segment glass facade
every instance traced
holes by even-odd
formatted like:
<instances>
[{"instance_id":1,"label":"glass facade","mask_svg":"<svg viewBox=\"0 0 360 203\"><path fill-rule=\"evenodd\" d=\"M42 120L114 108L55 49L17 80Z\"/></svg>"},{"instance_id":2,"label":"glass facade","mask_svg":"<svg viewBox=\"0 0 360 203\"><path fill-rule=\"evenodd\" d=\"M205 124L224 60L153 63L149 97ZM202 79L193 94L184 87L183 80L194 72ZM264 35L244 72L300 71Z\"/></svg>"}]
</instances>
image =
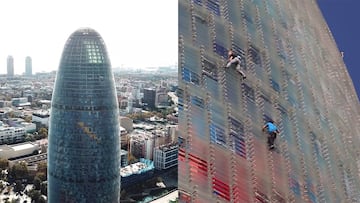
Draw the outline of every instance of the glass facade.
<instances>
[{"instance_id":1,"label":"glass facade","mask_svg":"<svg viewBox=\"0 0 360 203\"><path fill-rule=\"evenodd\" d=\"M179 88L177 93L179 98L179 178L180 202L341 202L360 202L359 156L360 132L359 118L360 112L359 104L353 85L339 51L315 0L296 1L280 0L179 0ZM269 151L266 142L266 136L261 129L268 119L275 120L281 132L276 140L276 150ZM235 69L225 68L227 53L231 49L242 57L241 67L248 77L243 81Z\"/></svg>"},{"instance_id":2,"label":"glass facade","mask_svg":"<svg viewBox=\"0 0 360 203\"><path fill-rule=\"evenodd\" d=\"M76 31L69 37L65 45L56 77L54 92L52 97L49 132L48 169L48 202L119 202L120 186L120 160L118 106L113 75L105 44L100 35L94 29L84 28Z\"/></svg>"}]
</instances>

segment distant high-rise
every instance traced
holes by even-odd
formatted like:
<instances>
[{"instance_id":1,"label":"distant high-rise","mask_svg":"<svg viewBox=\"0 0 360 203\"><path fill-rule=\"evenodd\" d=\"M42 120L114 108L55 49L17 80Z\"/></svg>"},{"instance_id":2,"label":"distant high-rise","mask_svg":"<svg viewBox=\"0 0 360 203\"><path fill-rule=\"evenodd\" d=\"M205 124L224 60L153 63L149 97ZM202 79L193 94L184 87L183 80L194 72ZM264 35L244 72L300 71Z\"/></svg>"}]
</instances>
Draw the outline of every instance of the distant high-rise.
<instances>
[{"instance_id":1,"label":"distant high-rise","mask_svg":"<svg viewBox=\"0 0 360 203\"><path fill-rule=\"evenodd\" d=\"M27 56L25 59L25 75L27 76L31 76L32 74L32 61L31 57Z\"/></svg>"},{"instance_id":2,"label":"distant high-rise","mask_svg":"<svg viewBox=\"0 0 360 203\"><path fill-rule=\"evenodd\" d=\"M237 0L179 0L179 87L177 91L179 115L179 166L178 170L180 197L179 202L232 202L236 203L259 202L360 202L360 180L359 176L360 158L360 106L355 90L340 53L315 0ZM274 120L281 130L276 142L276 150L269 151L266 142L266 134L262 132L262 126L270 119ZM224 68L227 58L227 54L230 49L242 57L240 65L247 77L244 81L234 68Z\"/></svg>"},{"instance_id":3,"label":"distant high-rise","mask_svg":"<svg viewBox=\"0 0 360 203\"><path fill-rule=\"evenodd\" d=\"M51 105L49 133L48 168L48 199L50 203L63 202L119 202L120 192L120 168L119 119L118 104L115 89L115 84L110 62L104 41L94 29L84 28L73 32L65 44L56 78Z\"/></svg>"},{"instance_id":4,"label":"distant high-rise","mask_svg":"<svg viewBox=\"0 0 360 203\"><path fill-rule=\"evenodd\" d=\"M143 91L144 95L143 96L142 103L147 107L145 108L151 109L155 109L155 104L156 90L151 88L144 88Z\"/></svg>"},{"instance_id":5,"label":"distant high-rise","mask_svg":"<svg viewBox=\"0 0 360 203\"><path fill-rule=\"evenodd\" d=\"M14 75L14 60L12 56L8 56L7 59L7 76L9 77L13 77Z\"/></svg>"}]
</instances>

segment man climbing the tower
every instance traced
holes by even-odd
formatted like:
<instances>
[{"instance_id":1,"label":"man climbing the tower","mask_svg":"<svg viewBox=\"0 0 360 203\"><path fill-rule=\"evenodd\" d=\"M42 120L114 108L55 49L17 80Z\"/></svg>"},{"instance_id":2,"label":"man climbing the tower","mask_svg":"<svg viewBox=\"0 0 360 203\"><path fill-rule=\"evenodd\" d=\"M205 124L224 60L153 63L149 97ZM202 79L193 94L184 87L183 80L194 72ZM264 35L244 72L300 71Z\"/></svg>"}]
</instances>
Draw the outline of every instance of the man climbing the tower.
<instances>
[{"instance_id":1,"label":"man climbing the tower","mask_svg":"<svg viewBox=\"0 0 360 203\"><path fill-rule=\"evenodd\" d=\"M274 143L278 133L279 133L279 131L277 127L274 123L275 122L271 120L269 121L263 126L262 130L264 133L265 129L268 135L268 139L267 142L270 150L275 148Z\"/></svg>"},{"instance_id":2,"label":"man climbing the tower","mask_svg":"<svg viewBox=\"0 0 360 203\"><path fill-rule=\"evenodd\" d=\"M229 50L228 53L228 59L227 63L226 68L233 67L239 72L242 77L242 79L246 79L246 75L245 74L241 69L241 57L235 54L233 51Z\"/></svg>"}]
</instances>

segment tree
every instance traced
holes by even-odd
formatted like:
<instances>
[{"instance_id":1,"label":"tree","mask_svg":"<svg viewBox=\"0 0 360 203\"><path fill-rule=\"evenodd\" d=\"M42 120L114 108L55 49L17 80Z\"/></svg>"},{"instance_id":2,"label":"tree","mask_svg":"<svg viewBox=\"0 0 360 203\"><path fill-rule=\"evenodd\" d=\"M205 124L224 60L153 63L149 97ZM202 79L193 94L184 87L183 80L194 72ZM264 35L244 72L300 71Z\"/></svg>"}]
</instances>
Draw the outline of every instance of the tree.
<instances>
[{"instance_id":1,"label":"tree","mask_svg":"<svg viewBox=\"0 0 360 203\"><path fill-rule=\"evenodd\" d=\"M25 122L31 122L32 121L32 117L31 116L27 116L24 118Z\"/></svg>"},{"instance_id":2,"label":"tree","mask_svg":"<svg viewBox=\"0 0 360 203\"><path fill-rule=\"evenodd\" d=\"M24 179L28 177L28 171L27 166L25 162L20 162L22 163L18 163L14 164L12 168L11 169L9 174L16 180L20 179Z\"/></svg>"},{"instance_id":3,"label":"tree","mask_svg":"<svg viewBox=\"0 0 360 203\"><path fill-rule=\"evenodd\" d=\"M45 162L40 162L37 167L37 171L39 172L46 173L47 171L47 163Z\"/></svg>"},{"instance_id":4,"label":"tree","mask_svg":"<svg viewBox=\"0 0 360 203\"><path fill-rule=\"evenodd\" d=\"M8 113L8 117L13 118L15 117L15 115L13 111L12 111Z\"/></svg>"},{"instance_id":5,"label":"tree","mask_svg":"<svg viewBox=\"0 0 360 203\"><path fill-rule=\"evenodd\" d=\"M42 181L46 181L47 179L46 173L41 172L37 172L34 178L34 180L36 176L37 177Z\"/></svg>"},{"instance_id":6,"label":"tree","mask_svg":"<svg viewBox=\"0 0 360 203\"><path fill-rule=\"evenodd\" d=\"M0 158L0 170L4 170L8 168L9 164L9 161L6 159Z\"/></svg>"},{"instance_id":7,"label":"tree","mask_svg":"<svg viewBox=\"0 0 360 203\"><path fill-rule=\"evenodd\" d=\"M41 183L40 188L41 194L47 196L47 183Z\"/></svg>"},{"instance_id":8,"label":"tree","mask_svg":"<svg viewBox=\"0 0 360 203\"><path fill-rule=\"evenodd\" d=\"M121 199L125 200L124 199L126 198L127 194L126 190L124 188L122 191L121 189L120 198Z\"/></svg>"},{"instance_id":9,"label":"tree","mask_svg":"<svg viewBox=\"0 0 360 203\"><path fill-rule=\"evenodd\" d=\"M163 182L163 181L162 177L158 176L156 180L158 182Z\"/></svg>"},{"instance_id":10,"label":"tree","mask_svg":"<svg viewBox=\"0 0 360 203\"><path fill-rule=\"evenodd\" d=\"M33 201L36 202L40 202L41 194L39 190L35 190L33 189L28 192L28 195L31 199L33 203Z\"/></svg>"},{"instance_id":11,"label":"tree","mask_svg":"<svg viewBox=\"0 0 360 203\"><path fill-rule=\"evenodd\" d=\"M47 163L45 162L40 162L37 167L37 173L42 173L44 175L46 176L39 176L43 182L44 181L47 180Z\"/></svg>"},{"instance_id":12,"label":"tree","mask_svg":"<svg viewBox=\"0 0 360 203\"><path fill-rule=\"evenodd\" d=\"M40 190L41 182L42 182L40 178L37 176L35 176L33 182L35 189L36 190Z\"/></svg>"},{"instance_id":13,"label":"tree","mask_svg":"<svg viewBox=\"0 0 360 203\"><path fill-rule=\"evenodd\" d=\"M14 192L19 192L23 190L23 186L20 180L16 180L14 190Z\"/></svg>"},{"instance_id":14,"label":"tree","mask_svg":"<svg viewBox=\"0 0 360 203\"><path fill-rule=\"evenodd\" d=\"M45 128L43 127L39 129L39 134L41 137L42 138L46 138L48 135L48 130Z\"/></svg>"}]
</instances>

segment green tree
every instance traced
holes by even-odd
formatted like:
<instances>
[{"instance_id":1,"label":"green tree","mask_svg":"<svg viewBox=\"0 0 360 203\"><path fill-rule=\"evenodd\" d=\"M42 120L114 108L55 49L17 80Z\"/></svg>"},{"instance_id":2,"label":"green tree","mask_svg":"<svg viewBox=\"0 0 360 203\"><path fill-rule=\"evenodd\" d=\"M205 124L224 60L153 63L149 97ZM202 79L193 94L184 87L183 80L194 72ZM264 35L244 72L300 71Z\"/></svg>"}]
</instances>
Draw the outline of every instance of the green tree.
<instances>
[{"instance_id":1,"label":"green tree","mask_svg":"<svg viewBox=\"0 0 360 203\"><path fill-rule=\"evenodd\" d=\"M32 121L32 117L31 116L27 116L24 118L25 122L31 122Z\"/></svg>"},{"instance_id":2,"label":"green tree","mask_svg":"<svg viewBox=\"0 0 360 203\"><path fill-rule=\"evenodd\" d=\"M24 188L20 180L16 180L15 183L14 192L19 192L23 190Z\"/></svg>"},{"instance_id":3,"label":"green tree","mask_svg":"<svg viewBox=\"0 0 360 203\"><path fill-rule=\"evenodd\" d=\"M121 189L120 198L124 200L126 198L127 194L126 190L123 189L122 191Z\"/></svg>"},{"instance_id":4,"label":"green tree","mask_svg":"<svg viewBox=\"0 0 360 203\"><path fill-rule=\"evenodd\" d=\"M24 179L28 177L28 171L27 166L25 162L20 162L22 163L18 163L14 164L12 168L11 169L9 174L16 180L20 179Z\"/></svg>"},{"instance_id":5,"label":"green tree","mask_svg":"<svg viewBox=\"0 0 360 203\"><path fill-rule=\"evenodd\" d=\"M40 178L37 176L35 176L33 182L35 189L36 190L40 190L41 182L42 182Z\"/></svg>"},{"instance_id":6,"label":"green tree","mask_svg":"<svg viewBox=\"0 0 360 203\"><path fill-rule=\"evenodd\" d=\"M39 129L39 132L38 132L41 138L46 138L48 135L48 130L45 128L43 127Z\"/></svg>"},{"instance_id":7,"label":"green tree","mask_svg":"<svg viewBox=\"0 0 360 203\"><path fill-rule=\"evenodd\" d=\"M28 195L31 199L32 201L30 202L40 202L41 194L39 190L37 190L31 189L28 193Z\"/></svg>"},{"instance_id":8,"label":"green tree","mask_svg":"<svg viewBox=\"0 0 360 203\"><path fill-rule=\"evenodd\" d=\"M12 111L8 113L8 117L13 118L15 117L15 115L13 111Z\"/></svg>"},{"instance_id":9,"label":"green tree","mask_svg":"<svg viewBox=\"0 0 360 203\"><path fill-rule=\"evenodd\" d=\"M42 173L40 174L39 175L40 179L43 181L47 180L47 163L45 162L40 162L37 167L37 173Z\"/></svg>"},{"instance_id":10,"label":"green tree","mask_svg":"<svg viewBox=\"0 0 360 203\"><path fill-rule=\"evenodd\" d=\"M163 182L163 181L162 177L158 176L157 178L157 182Z\"/></svg>"},{"instance_id":11,"label":"green tree","mask_svg":"<svg viewBox=\"0 0 360 203\"><path fill-rule=\"evenodd\" d=\"M42 181L46 181L47 179L46 174L42 172L37 172L34 178L37 177Z\"/></svg>"},{"instance_id":12,"label":"green tree","mask_svg":"<svg viewBox=\"0 0 360 203\"><path fill-rule=\"evenodd\" d=\"M41 183L40 188L41 194L47 196L47 183Z\"/></svg>"},{"instance_id":13,"label":"green tree","mask_svg":"<svg viewBox=\"0 0 360 203\"><path fill-rule=\"evenodd\" d=\"M4 170L8 168L9 164L8 160L6 159L0 158L0 170Z\"/></svg>"}]
</instances>

